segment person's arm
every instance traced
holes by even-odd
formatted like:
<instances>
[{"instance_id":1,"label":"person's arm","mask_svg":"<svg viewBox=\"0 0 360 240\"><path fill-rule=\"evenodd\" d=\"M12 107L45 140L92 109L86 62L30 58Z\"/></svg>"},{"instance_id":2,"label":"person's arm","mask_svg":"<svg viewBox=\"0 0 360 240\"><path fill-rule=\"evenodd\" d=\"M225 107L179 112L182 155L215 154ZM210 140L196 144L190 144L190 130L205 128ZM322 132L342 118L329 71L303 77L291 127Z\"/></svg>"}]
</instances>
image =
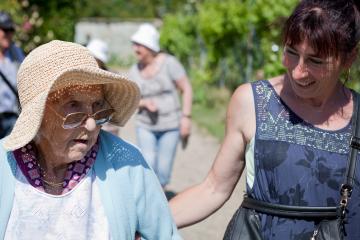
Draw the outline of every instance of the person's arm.
<instances>
[{"instance_id":1,"label":"person's arm","mask_svg":"<svg viewBox=\"0 0 360 240\"><path fill-rule=\"evenodd\" d=\"M253 98L250 84L246 84L239 87L235 92L232 97L228 107L226 128L226 132L224 140L218 152L215 160L205 180L199 184L192 187L179 194L170 201L170 206L176 223L178 227L183 227L191 225L204 219L220 208L230 197L243 171L245 164L244 158L246 145L251 138L255 131L255 118Z\"/></svg>"},{"instance_id":2,"label":"person's arm","mask_svg":"<svg viewBox=\"0 0 360 240\"><path fill-rule=\"evenodd\" d=\"M144 108L150 111L150 112L154 112L158 111L158 109L156 105L152 99L141 99L139 103L139 109Z\"/></svg>"},{"instance_id":3,"label":"person's arm","mask_svg":"<svg viewBox=\"0 0 360 240\"><path fill-rule=\"evenodd\" d=\"M180 124L180 134L182 137L186 137L190 135L191 127L191 122L192 102L192 87L189 80L186 75L175 81L177 88L181 91L182 97L182 114Z\"/></svg>"}]
</instances>

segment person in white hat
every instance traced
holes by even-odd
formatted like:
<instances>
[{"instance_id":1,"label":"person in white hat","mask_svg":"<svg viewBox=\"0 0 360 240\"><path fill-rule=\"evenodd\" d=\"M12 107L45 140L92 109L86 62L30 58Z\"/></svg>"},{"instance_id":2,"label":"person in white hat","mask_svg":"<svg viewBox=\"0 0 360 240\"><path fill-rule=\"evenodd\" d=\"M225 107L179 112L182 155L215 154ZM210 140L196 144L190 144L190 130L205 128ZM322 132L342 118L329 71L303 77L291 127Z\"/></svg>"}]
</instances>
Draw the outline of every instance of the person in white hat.
<instances>
[{"instance_id":1,"label":"person in white hat","mask_svg":"<svg viewBox=\"0 0 360 240\"><path fill-rule=\"evenodd\" d=\"M98 39L92 39L87 45L86 47L88 48L95 58L98 63L98 64L102 69L107 70L106 63L107 65L108 59L109 51L107 43L102 40Z\"/></svg>"},{"instance_id":2,"label":"person in white hat","mask_svg":"<svg viewBox=\"0 0 360 240\"><path fill-rule=\"evenodd\" d=\"M173 56L160 51L159 40L159 34L155 27L148 23L140 25L140 26L131 39L136 57L138 62L131 67L129 74L130 78L136 82L140 87L141 93L141 99L136 121L137 135L137 142L143 153L145 158L155 171L163 188L169 183L174 159L178 142L180 138L183 144L183 148L185 148L191 129L192 89L191 85L184 68L180 62ZM182 105L180 102L178 94L178 89L182 95Z\"/></svg>"},{"instance_id":3,"label":"person in white hat","mask_svg":"<svg viewBox=\"0 0 360 240\"><path fill-rule=\"evenodd\" d=\"M101 130L101 125L111 121L114 125L123 126L138 107L140 93L137 85L123 76L100 69L96 61L88 49L78 44L56 40L36 48L26 57L19 70L18 77L18 85L21 108L21 112L11 133L0 142L0 239L45 239L134 239L136 234L145 239L181 239L174 224L164 195L155 175L145 161L137 148L117 137Z\"/></svg>"},{"instance_id":4,"label":"person in white hat","mask_svg":"<svg viewBox=\"0 0 360 240\"><path fill-rule=\"evenodd\" d=\"M104 70L109 70L107 66L106 65L108 61L109 57L109 53L108 44L102 40L98 39L94 38L96 39L93 39L88 43L86 47L87 47L95 58L100 68ZM110 123L105 123L102 128L102 129L111 133L117 136L119 133L119 127L116 126Z\"/></svg>"}]
</instances>

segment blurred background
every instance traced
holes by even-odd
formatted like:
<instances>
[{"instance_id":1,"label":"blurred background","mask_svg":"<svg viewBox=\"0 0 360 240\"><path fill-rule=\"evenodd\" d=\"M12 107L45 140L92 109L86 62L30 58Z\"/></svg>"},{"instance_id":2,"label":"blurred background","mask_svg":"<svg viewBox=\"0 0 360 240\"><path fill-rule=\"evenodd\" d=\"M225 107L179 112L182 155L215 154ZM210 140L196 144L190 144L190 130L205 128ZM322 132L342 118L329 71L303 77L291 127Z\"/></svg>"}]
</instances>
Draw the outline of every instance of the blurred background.
<instances>
[{"instance_id":1,"label":"blurred background","mask_svg":"<svg viewBox=\"0 0 360 240\"><path fill-rule=\"evenodd\" d=\"M135 62L130 41L130 37L142 22L150 22L158 26L161 36L161 48L179 58L188 71L194 90L194 109L193 118L212 134L221 140L224 134L223 128L226 106L232 91L241 83L275 76L283 72L281 61L282 50L281 37L282 24L298 0L133 0L0 0L0 9L9 11L17 25L15 40L18 45L27 53L37 46L53 39L57 39L77 42L85 45L92 38L101 38L109 45L110 60L108 64L111 69L125 69ZM352 79L349 83L354 89L360 89L360 84L354 80L360 77L359 67L351 71Z\"/></svg>"},{"instance_id":2,"label":"blurred background","mask_svg":"<svg viewBox=\"0 0 360 240\"><path fill-rule=\"evenodd\" d=\"M276 75L282 72L281 59L282 50L281 43L281 30L284 19L291 11L297 0L291 0L129 0L0 0L0 9L9 11L17 25L15 40L18 45L27 53L37 46L53 39L57 39L77 42L85 45L91 38L99 38L105 41L109 46L110 60L108 64L111 69L125 69L135 62L130 41L130 37L142 22L150 22L158 27L161 35L161 48L179 58L188 71L194 90L194 104L193 119L210 133L221 140L224 134L224 122L226 106L232 92L239 84Z\"/></svg>"}]
</instances>

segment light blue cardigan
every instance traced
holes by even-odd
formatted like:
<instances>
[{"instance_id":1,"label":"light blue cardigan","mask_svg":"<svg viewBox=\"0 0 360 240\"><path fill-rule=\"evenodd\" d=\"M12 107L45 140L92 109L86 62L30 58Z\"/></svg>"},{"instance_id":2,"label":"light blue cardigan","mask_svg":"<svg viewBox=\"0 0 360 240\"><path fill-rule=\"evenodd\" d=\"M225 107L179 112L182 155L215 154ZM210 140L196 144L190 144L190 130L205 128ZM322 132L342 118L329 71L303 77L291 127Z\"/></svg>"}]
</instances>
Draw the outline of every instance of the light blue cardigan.
<instances>
[{"instance_id":1,"label":"light blue cardigan","mask_svg":"<svg viewBox=\"0 0 360 240\"><path fill-rule=\"evenodd\" d=\"M181 239L174 223L165 197L154 173L147 165L138 149L124 141L105 131L100 131L100 148L94 166L95 172L97 177L95 181L99 186L102 202L109 222L112 240L134 240L135 231L141 232L142 239L157 240L176 240ZM0 240L4 237L14 198L16 162L13 156L12 152L6 152L0 143Z\"/></svg>"}]
</instances>

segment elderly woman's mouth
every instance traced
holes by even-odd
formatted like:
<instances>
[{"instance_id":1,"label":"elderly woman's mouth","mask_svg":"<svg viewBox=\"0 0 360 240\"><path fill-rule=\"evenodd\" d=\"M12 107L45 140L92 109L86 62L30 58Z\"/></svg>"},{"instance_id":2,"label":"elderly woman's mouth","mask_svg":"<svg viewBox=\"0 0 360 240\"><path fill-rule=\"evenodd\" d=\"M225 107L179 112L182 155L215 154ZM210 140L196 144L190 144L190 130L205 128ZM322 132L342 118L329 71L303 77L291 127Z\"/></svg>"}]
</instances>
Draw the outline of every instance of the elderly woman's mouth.
<instances>
[{"instance_id":1,"label":"elderly woman's mouth","mask_svg":"<svg viewBox=\"0 0 360 240\"><path fill-rule=\"evenodd\" d=\"M87 144L88 142L88 140L78 139L77 139L72 140L76 143L78 143Z\"/></svg>"}]
</instances>

